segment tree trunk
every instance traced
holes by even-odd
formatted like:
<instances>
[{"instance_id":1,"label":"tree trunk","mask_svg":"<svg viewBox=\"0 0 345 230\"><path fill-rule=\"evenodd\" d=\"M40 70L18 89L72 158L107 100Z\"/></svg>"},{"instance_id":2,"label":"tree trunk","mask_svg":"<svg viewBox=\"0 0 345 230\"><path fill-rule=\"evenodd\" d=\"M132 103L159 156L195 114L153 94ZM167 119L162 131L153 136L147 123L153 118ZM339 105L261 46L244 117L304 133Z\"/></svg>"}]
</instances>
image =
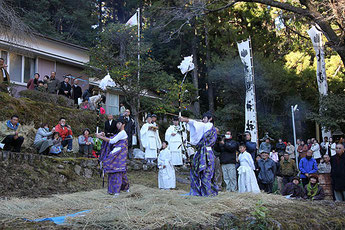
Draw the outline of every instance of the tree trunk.
<instances>
[{"instance_id":1,"label":"tree trunk","mask_svg":"<svg viewBox=\"0 0 345 230\"><path fill-rule=\"evenodd\" d=\"M103 16L102 5L103 1L101 0L98 1L99 5L98 3L98 8L99 20L98 18L99 29L100 33L102 30L103 25L102 27L102 25L103 21L102 23Z\"/></svg>"},{"instance_id":2,"label":"tree trunk","mask_svg":"<svg viewBox=\"0 0 345 230\"><path fill-rule=\"evenodd\" d=\"M142 144L140 138L140 128L139 117L140 99L136 100L133 98L132 100L131 98L130 108L133 115L134 120L136 125L135 129L136 129L137 140L139 144L141 150L143 150Z\"/></svg>"},{"instance_id":3,"label":"tree trunk","mask_svg":"<svg viewBox=\"0 0 345 230\"><path fill-rule=\"evenodd\" d=\"M211 80L209 75L210 67L210 61L211 63L210 56L210 49L208 37L208 26L207 21L206 19L205 26L205 36L206 54L206 74L208 85L208 90L207 88L208 96L209 109L213 114L215 110L214 107L214 93L213 84Z\"/></svg>"},{"instance_id":4,"label":"tree trunk","mask_svg":"<svg viewBox=\"0 0 345 230\"><path fill-rule=\"evenodd\" d=\"M192 43L192 50L194 67L193 74L193 84L197 91L196 92L196 102L194 102L194 115L199 118L200 114L199 93L198 74L198 63L197 44L198 42L196 24L194 19L194 26L193 24L194 30L194 31Z\"/></svg>"}]
</instances>

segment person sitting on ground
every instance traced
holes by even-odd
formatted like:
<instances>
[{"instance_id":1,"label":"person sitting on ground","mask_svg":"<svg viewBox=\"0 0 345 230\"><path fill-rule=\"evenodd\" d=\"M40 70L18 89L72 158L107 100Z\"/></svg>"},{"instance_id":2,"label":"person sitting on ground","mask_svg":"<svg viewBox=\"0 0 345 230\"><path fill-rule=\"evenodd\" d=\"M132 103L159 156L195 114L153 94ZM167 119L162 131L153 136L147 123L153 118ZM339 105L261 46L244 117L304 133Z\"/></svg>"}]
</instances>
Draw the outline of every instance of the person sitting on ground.
<instances>
[{"instance_id":1,"label":"person sitting on ground","mask_svg":"<svg viewBox=\"0 0 345 230\"><path fill-rule=\"evenodd\" d=\"M304 199L319 200L323 200L325 197L324 191L322 187L318 183L318 176L313 174L309 178L309 182L304 188Z\"/></svg>"},{"instance_id":2,"label":"person sitting on ground","mask_svg":"<svg viewBox=\"0 0 345 230\"><path fill-rule=\"evenodd\" d=\"M172 163L172 155L169 149L168 148L168 142L163 140L162 144L162 148L159 154L157 162L157 165L159 169L158 178L158 187L161 189L165 190L169 190L176 187L175 171L174 167Z\"/></svg>"},{"instance_id":3,"label":"person sitting on ground","mask_svg":"<svg viewBox=\"0 0 345 230\"><path fill-rule=\"evenodd\" d=\"M52 129L52 131L49 131L49 127L47 123L45 123L41 125L36 134L34 142L34 146L38 151L39 154L45 154L49 153L49 149L53 144L53 140L48 138L55 132L55 128Z\"/></svg>"},{"instance_id":4,"label":"person sitting on ground","mask_svg":"<svg viewBox=\"0 0 345 230\"><path fill-rule=\"evenodd\" d=\"M68 146L67 148L67 152L72 152L73 143L73 139L72 135L73 135L71 128L69 125L66 125L66 119L63 117L62 116L59 120L59 124L55 126L55 129L59 134L62 139L62 145L63 147Z\"/></svg>"},{"instance_id":5,"label":"person sitting on ground","mask_svg":"<svg viewBox=\"0 0 345 230\"><path fill-rule=\"evenodd\" d=\"M90 105L88 100L86 99L84 99L82 103L80 105L80 109L85 110L89 110L90 109Z\"/></svg>"},{"instance_id":6,"label":"person sitting on ground","mask_svg":"<svg viewBox=\"0 0 345 230\"><path fill-rule=\"evenodd\" d=\"M21 148L22 145L24 141L24 137L20 136L19 137L21 130L21 126L19 122L19 118L17 115L13 115L10 120L9 120L1 126L0 131L0 143L5 144L3 145L2 146L5 151L7 151L20 152Z\"/></svg>"},{"instance_id":7,"label":"person sitting on ground","mask_svg":"<svg viewBox=\"0 0 345 230\"><path fill-rule=\"evenodd\" d=\"M90 157L92 154L94 144L93 139L93 138L89 136L90 132L90 131L88 128L83 131L83 134L78 137L79 148L79 152L85 156L86 157Z\"/></svg>"},{"instance_id":8,"label":"person sitting on ground","mask_svg":"<svg viewBox=\"0 0 345 230\"><path fill-rule=\"evenodd\" d=\"M38 85L35 90L42 92L46 92L46 87L44 86L44 82L40 80L38 81Z\"/></svg>"},{"instance_id":9,"label":"person sitting on ground","mask_svg":"<svg viewBox=\"0 0 345 230\"><path fill-rule=\"evenodd\" d=\"M61 153L63 148L62 145L62 140L58 132L54 132L53 135L53 140L52 138L53 144L53 146L51 146L49 153L55 155L57 155Z\"/></svg>"},{"instance_id":10,"label":"person sitting on ground","mask_svg":"<svg viewBox=\"0 0 345 230\"><path fill-rule=\"evenodd\" d=\"M32 90L36 89L38 85L38 82L40 77L39 73L35 73L34 76L34 78L30 79L27 84L27 89Z\"/></svg>"},{"instance_id":11,"label":"person sitting on ground","mask_svg":"<svg viewBox=\"0 0 345 230\"><path fill-rule=\"evenodd\" d=\"M258 180L260 189L263 190L268 193L272 193L273 185L274 180L275 182L276 170L276 164L273 160L268 157L268 153L264 151L264 152L261 153L262 158L258 162L259 171Z\"/></svg>"},{"instance_id":12,"label":"person sitting on ground","mask_svg":"<svg viewBox=\"0 0 345 230\"><path fill-rule=\"evenodd\" d=\"M299 186L300 182L299 177L294 177L292 181L292 182L287 183L284 187L281 193L284 196L289 196L295 198L303 198L304 196L304 191L300 185Z\"/></svg>"},{"instance_id":13,"label":"person sitting on ground","mask_svg":"<svg viewBox=\"0 0 345 230\"><path fill-rule=\"evenodd\" d=\"M318 173L331 173L331 167L330 158L328 154L325 154L321 160L319 165L318 166Z\"/></svg>"}]
</instances>

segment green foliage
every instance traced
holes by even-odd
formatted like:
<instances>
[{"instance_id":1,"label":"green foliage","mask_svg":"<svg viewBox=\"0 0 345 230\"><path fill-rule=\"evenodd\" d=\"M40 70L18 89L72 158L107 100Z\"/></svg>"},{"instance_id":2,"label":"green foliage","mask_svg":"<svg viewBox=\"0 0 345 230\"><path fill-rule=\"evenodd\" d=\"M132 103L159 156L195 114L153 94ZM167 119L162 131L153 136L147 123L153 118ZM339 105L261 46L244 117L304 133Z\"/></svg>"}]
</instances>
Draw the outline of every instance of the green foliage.
<instances>
[{"instance_id":1,"label":"green foliage","mask_svg":"<svg viewBox=\"0 0 345 230\"><path fill-rule=\"evenodd\" d=\"M258 230L264 230L273 229L272 225L268 219L267 212L268 214L268 208L267 208L263 206L263 202L261 201L262 200L258 201L255 207L255 210L251 212L251 214L255 219L255 220L248 223L247 228L247 229Z\"/></svg>"}]
</instances>

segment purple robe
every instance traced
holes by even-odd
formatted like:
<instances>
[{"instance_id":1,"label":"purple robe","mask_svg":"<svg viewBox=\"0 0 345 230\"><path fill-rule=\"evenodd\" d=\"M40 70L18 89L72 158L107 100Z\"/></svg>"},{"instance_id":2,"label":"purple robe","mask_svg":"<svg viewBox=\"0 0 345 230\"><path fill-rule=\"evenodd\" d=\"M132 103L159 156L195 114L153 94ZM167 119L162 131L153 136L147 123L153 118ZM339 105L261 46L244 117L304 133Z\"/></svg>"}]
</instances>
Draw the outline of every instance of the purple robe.
<instances>
[{"instance_id":1,"label":"purple robe","mask_svg":"<svg viewBox=\"0 0 345 230\"><path fill-rule=\"evenodd\" d=\"M215 143L217 139L217 133L215 127L213 127L204 134L201 139L197 145L197 151L193 158L192 165L190 173L191 180L191 184L190 195L199 196L212 196L218 194L218 187L214 181L215 161L215 156L211 148Z\"/></svg>"},{"instance_id":2,"label":"purple robe","mask_svg":"<svg viewBox=\"0 0 345 230\"><path fill-rule=\"evenodd\" d=\"M114 144L109 143L104 141L102 145L101 155L100 155L99 159L102 163L103 172L108 174L108 193L111 194L120 193L120 190L129 190L129 185L127 176L127 172L126 161L128 150L128 143L126 138L125 140L121 140ZM115 153L111 153L114 148L120 148Z\"/></svg>"}]
</instances>

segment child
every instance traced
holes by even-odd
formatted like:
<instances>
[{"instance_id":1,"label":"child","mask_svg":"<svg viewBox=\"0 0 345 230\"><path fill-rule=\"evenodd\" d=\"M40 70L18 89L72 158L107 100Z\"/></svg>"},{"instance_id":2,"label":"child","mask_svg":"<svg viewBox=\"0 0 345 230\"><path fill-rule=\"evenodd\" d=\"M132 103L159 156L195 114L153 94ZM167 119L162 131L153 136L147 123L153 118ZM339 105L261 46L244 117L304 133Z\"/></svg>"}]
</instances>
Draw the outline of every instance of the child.
<instances>
[{"instance_id":1,"label":"child","mask_svg":"<svg viewBox=\"0 0 345 230\"><path fill-rule=\"evenodd\" d=\"M53 145L50 149L50 152L49 153L56 155L60 154L61 153L63 148L61 143L61 139L58 132L54 132L53 135Z\"/></svg>"},{"instance_id":2,"label":"child","mask_svg":"<svg viewBox=\"0 0 345 230\"><path fill-rule=\"evenodd\" d=\"M168 147L168 143L167 141L163 141L162 145L162 149L158 157L158 166L159 170L158 177L158 187L161 189L168 190L176 187L175 172L175 170L171 162L172 158L171 154L167 147Z\"/></svg>"}]
</instances>

